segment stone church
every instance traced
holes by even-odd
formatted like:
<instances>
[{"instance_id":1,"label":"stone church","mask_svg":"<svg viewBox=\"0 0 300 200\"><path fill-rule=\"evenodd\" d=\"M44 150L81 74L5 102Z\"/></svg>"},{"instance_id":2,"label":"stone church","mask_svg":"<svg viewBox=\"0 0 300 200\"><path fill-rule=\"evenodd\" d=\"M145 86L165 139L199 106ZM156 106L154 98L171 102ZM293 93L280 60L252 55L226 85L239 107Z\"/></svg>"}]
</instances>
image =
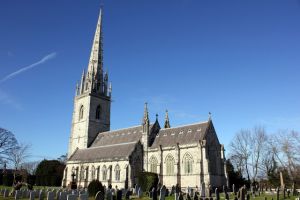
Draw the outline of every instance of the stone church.
<instances>
[{"instance_id":1,"label":"stone church","mask_svg":"<svg viewBox=\"0 0 300 200\"><path fill-rule=\"evenodd\" d=\"M113 187L123 188L132 187L136 184L138 184L137 179L139 172L144 171L153 172L158 174L160 182L168 187L178 184L182 187L198 187L202 184L214 186L221 186L226 184L224 147L219 141L210 116L207 121L175 127L171 127L168 115L166 111L165 121L163 126L160 125L157 119L154 123L150 123L147 104L145 104L142 120L137 126L130 127L118 130L110 130L110 113L112 88L108 81L108 74L103 71L102 20L101 9L98 20L87 71L83 71L80 83L77 85L74 100L74 106L71 131L69 140L68 159L62 183L63 186L68 186L73 178L79 187L87 187L92 180L97 179L107 186L111 183Z\"/></svg>"}]
</instances>

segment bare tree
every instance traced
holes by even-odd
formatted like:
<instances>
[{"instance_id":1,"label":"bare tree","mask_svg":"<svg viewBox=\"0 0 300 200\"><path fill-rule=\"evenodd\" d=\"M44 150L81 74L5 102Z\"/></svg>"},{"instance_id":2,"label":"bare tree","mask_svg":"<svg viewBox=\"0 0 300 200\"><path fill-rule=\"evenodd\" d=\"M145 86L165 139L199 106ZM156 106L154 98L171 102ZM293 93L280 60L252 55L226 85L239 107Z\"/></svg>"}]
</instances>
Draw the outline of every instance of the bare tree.
<instances>
[{"instance_id":1,"label":"bare tree","mask_svg":"<svg viewBox=\"0 0 300 200\"><path fill-rule=\"evenodd\" d=\"M3 162L8 158L10 152L14 149L15 149L18 144L18 143L13 133L5 129L1 128L0 129L0 161Z\"/></svg>"},{"instance_id":2,"label":"bare tree","mask_svg":"<svg viewBox=\"0 0 300 200\"><path fill-rule=\"evenodd\" d=\"M41 161L32 161L30 162L25 162L22 164L22 168L26 170L29 174L34 175L35 175L36 170L38 165Z\"/></svg>"}]
</instances>

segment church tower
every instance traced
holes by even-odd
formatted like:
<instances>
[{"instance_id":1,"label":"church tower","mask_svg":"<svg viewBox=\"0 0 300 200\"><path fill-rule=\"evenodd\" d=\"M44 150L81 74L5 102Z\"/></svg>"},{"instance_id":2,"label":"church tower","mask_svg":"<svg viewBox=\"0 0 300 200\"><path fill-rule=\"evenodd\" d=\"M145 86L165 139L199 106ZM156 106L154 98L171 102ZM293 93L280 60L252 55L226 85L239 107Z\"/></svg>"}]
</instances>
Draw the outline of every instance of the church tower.
<instances>
[{"instance_id":1,"label":"church tower","mask_svg":"<svg viewBox=\"0 0 300 200\"><path fill-rule=\"evenodd\" d=\"M74 106L70 138L69 143L68 158L72 155L77 148L81 149L89 147L98 134L99 132L110 131L110 117L111 95L111 84L108 84L108 74L103 72L103 54L102 21L102 11L100 8L100 12L95 33L91 52L87 71L83 70L80 83L77 83L74 100Z\"/></svg>"}]
</instances>

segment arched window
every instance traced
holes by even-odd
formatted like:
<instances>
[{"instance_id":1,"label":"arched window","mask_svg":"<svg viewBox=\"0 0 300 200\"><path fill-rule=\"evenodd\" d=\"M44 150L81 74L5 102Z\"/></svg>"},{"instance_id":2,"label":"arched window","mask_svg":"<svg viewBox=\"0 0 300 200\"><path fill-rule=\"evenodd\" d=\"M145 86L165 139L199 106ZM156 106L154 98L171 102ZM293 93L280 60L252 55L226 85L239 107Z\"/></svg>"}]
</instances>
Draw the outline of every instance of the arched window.
<instances>
[{"instance_id":1,"label":"arched window","mask_svg":"<svg viewBox=\"0 0 300 200\"><path fill-rule=\"evenodd\" d=\"M120 181L120 168L118 164L115 166L115 179L116 181Z\"/></svg>"},{"instance_id":2,"label":"arched window","mask_svg":"<svg viewBox=\"0 0 300 200\"><path fill-rule=\"evenodd\" d=\"M100 105L98 105L96 109L96 119L100 120L98 119L100 119L101 109Z\"/></svg>"},{"instance_id":3,"label":"arched window","mask_svg":"<svg viewBox=\"0 0 300 200\"><path fill-rule=\"evenodd\" d=\"M193 160L192 156L188 153L187 152L184 156L183 161L184 166L184 170L185 174L192 174L193 172Z\"/></svg>"},{"instance_id":4,"label":"arched window","mask_svg":"<svg viewBox=\"0 0 300 200\"><path fill-rule=\"evenodd\" d=\"M106 181L107 177L107 169L105 165L102 167L102 180L105 181Z\"/></svg>"},{"instance_id":5,"label":"arched window","mask_svg":"<svg viewBox=\"0 0 300 200\"><path fill-rule=\"evenodd\" d=\"M91 179L94 180L95 180L95 173L96 171L94 166L92 166L91 175Z\"/></svg>"},{"instance_id":6,"label":"arched window","mask_svg":"<svg viewBox=\"0 0 300 200\"><path fill-rule=\"evenodd\" d=\"M84 178L85 174L85 171L83 166L82 165L80 172L80 180L84 180L85 176Z\"/></svg>"},{"instance_id":7,"label":"arched window","mask_svg":"<svg viewBox=\"0 0 300 200\"><path fill-rule=\"evenodd\" d=\"M97 169L97 180L100 180L100 166L98 166Z\"/></svg>"},{"instance_id":8,"label":"arched window","mask_svg":"<svg viewBox=\"0 0 300 200\"><path fill-rule=\"evenodd\" d=\"M83 104L80 108L79 113L79 120L83 119L84 111L84 107Z\"/></svg>"},{"instance_id":9,"label":"arched window","mask_svg":"<svg viewBox=\"0 0 300 200\"><path fill-rule=\"evenodd\" d=\"M84 178L86 182L88 180L89 172L89 167L86 167L85 170L85 177Z\"/></svg>"},{"instance_id":10,"label":"arched window","mask_svg":"<svg viewBox=\"0 0 300 200\"><path fill-rule=\"evenodd\" d=\"M175 161L172 155L169 154L166 158L165 160L166 164L166 175L174 175L174 167Z\"/></svg>"},{"instance_id":11,"label":"arched window","mask_svg":"<svg viewBox=\"0 0 300 200\"><path fill-rule=\"evenodd\" d=\"M152 156L150 159L150 172L157 173L157 168L158 162L155 156Z\"/></svg>"}]
</instances>

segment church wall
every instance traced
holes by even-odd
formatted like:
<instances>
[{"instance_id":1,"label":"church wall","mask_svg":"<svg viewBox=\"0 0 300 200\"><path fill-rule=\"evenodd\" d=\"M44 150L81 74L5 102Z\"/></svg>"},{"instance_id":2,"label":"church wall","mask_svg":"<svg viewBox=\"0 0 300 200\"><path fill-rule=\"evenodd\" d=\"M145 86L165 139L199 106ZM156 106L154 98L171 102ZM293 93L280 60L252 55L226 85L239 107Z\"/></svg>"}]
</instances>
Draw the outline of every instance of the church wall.
<instances>
[{"instance_id":1,"label":"church wall","mask_svg":"<svg viewBox=\"0 0 300 200\"><path fill-rule=\"evenodd\" d=\"M64 172L64 176L63 185L68 186L72 180L72 170L73 168L75 175L76 173L76 168L78 168L77 186L80 187L87 187L90 182L95 179L99 180L101 183L107 187L110 182L113 187L117 186L119 188L123 188L125 187L126 175L126 171L129 164L130 163L126 160L122 160L124 161L115 161L99 162L81 163L69 162L67 165L65 172L67 171L67 176ZM116 167L118 164L120 171L120 180L116 180ZM103 181L103 172L104 166L106 166L107 172L107 179ZM88 173L87 175L85 170L83 177L82 175L81 177L81 171L82 167L84 169L88 168ZM92 177L92 173L93 165L95 168L95 173L94 177ZM98 173L98 167L100 167L99 176ZM111 181L108 181L108 180L111 175ZM65 178L67 178L66 180L65 182Z\"/></svg>"}]
</instances>

